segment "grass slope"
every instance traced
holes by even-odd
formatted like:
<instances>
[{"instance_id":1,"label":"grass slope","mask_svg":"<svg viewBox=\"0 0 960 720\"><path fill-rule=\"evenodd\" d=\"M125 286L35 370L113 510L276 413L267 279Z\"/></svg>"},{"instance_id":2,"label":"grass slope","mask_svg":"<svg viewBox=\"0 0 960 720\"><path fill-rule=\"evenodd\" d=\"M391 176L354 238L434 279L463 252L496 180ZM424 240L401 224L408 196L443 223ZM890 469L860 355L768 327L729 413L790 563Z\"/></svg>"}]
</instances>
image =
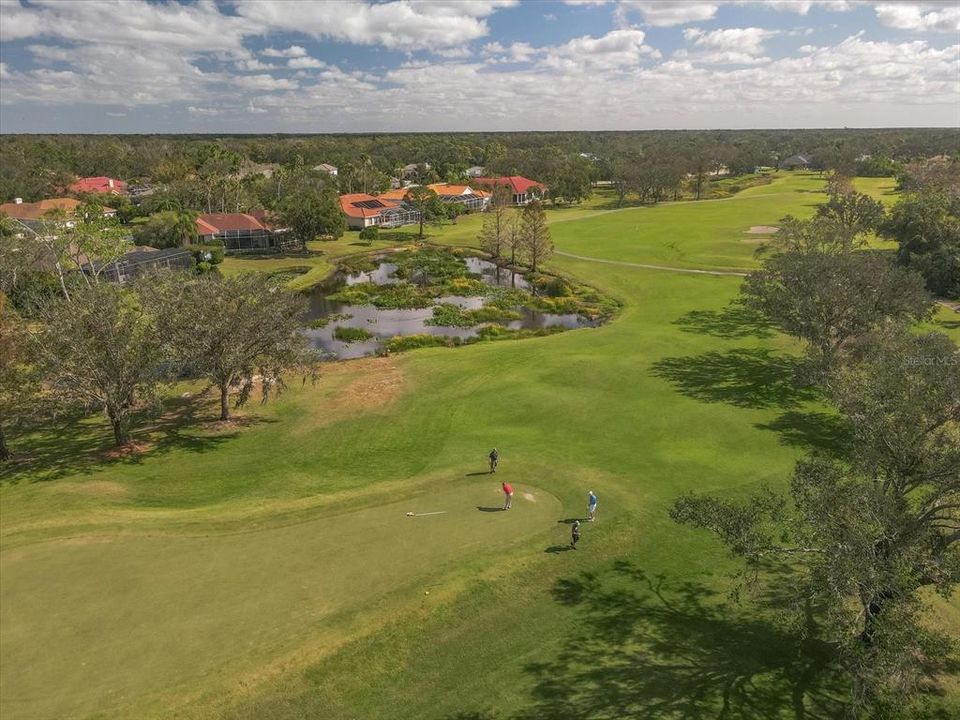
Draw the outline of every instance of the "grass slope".
<instances>
[{"instance_id":1,"label":"grass slope","mask_svg":"<svg viewBox=\"0 0 960 720\"><path fill-rule=\"evenodd\" d=\"M709 718L725 712L740 717L836 717L843 691L822 646L800 643L751 602L736 606L726 596L733 564L707 535L674 525L665 514L675 496L689 488L739 494L762 483L784 487L797 456L837 442L837 424L818 398L791 385L796 345L726 307L740 284L738 278L683 275L556 257L552 267L607 290L627 304L621 316L607 326L536 339L419 351L394 358L333 364L317 386L293 387L277 401L250 409L237 425L217 426L211 397L178 398L140 437L151 448L144 455L110 459L97 450L109 447L109 430L96 418L57 434L18 438L21 452L38 458L0 486L0 713L5 718L398 718L501 720L616 717ZM739 241L741 229L804 209L813 178L790 176L774 196L630 210L561 222L565 210L550 213L559 250L642 262L673 253L648 216L673 224L686 262L713 257L723 267L748 267L753 247ZM537 501L516 500L511 513L482 512L500 501L494 480L483 474L486 452L496 444L504 458L496 480L508 479ZM581 549L566 551L570 519L584 514L587 489L600 494L600 522L585 526ZM958 602L937 605L937 623L960 629ZM464 220L433 238L459 244L469 241ZM409 519L405 511L434 509L448 514ZM947 328L958 317L944 309L935 327ZM719 228L714 236L696 229L712 222Z\"/></svg>"}]
</instances>

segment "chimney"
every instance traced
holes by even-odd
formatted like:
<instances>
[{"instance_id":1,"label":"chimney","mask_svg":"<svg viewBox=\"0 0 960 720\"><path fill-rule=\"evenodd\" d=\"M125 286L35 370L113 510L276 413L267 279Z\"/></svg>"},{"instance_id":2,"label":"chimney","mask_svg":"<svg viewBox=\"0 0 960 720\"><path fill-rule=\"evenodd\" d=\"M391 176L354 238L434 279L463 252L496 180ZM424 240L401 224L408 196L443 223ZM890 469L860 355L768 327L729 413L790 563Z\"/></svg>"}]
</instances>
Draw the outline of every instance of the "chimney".
<instances>
[{"instance_id":1,"label":"chimney","mask_svg":"<svg viewBox=\"0 0 960 720\"><path fill-rule=\"evenodd\" d=\"M18 205L19 205L23 203L23 199L21 197L17 197L14 199L14 203Z\"/></svg>"},{"instance_id":2,"label":"chimney","mask_svg":"<svg viewBox=\"0 0 960 720\"><path fill-rule=\"evenodd\" d=\"M114 181L112 178L108 178L108 185L111 189L114 188Z\"/></svg>"}]
</instances>

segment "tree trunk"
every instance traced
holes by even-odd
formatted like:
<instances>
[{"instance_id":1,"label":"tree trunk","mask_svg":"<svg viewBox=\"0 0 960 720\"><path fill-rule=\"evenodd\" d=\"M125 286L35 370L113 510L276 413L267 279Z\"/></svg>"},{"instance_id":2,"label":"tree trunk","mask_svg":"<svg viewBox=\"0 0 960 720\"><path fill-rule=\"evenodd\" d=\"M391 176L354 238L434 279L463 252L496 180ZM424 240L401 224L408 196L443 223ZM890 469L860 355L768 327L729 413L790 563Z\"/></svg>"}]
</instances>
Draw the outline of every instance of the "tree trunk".
<instances>
[{"instance_id":1,"label":"tree trunk","mask_svg":"<svg viewBox=\"0 0 960 720\"><path fill-rule=\"evenodd\" d=\"M115 445L119 447L125 444L129 438L127 430L121 417L117 415L115 411L109 408L107 410L115 440Z\"/></svg>"},{"instance_id":2,"label":"tree trunk","mask_svg":"<svg viewBox=\"0 0 960 720\"><path fill-rule=\"evenodd\" d=\"M12 458L12 452L7 445L2 424L0 424L0 461L6 461Z\"/></svg>"},{"instance_id":3,"label":"tree trunk","mask_svg":"<svg viewBox=\"0 0 960 720\"><path fill-rule=\"evenodd\" d=\"M419 221L419 239L423 241L424 235L424 214L421 209Z\"/></svg>"},{"instance_id":4,"label":"tree trunk","mask_svg":"<svg viewBox=\"0 0 960 720\"><path fill-rule=\"evenodd\" d=\"M221 409L220 420L225 421L230 419L229 400L228 396L229 390L229 386L225 384L219 386L220 390L220 405Z\"/></svg>"}]
</instances>

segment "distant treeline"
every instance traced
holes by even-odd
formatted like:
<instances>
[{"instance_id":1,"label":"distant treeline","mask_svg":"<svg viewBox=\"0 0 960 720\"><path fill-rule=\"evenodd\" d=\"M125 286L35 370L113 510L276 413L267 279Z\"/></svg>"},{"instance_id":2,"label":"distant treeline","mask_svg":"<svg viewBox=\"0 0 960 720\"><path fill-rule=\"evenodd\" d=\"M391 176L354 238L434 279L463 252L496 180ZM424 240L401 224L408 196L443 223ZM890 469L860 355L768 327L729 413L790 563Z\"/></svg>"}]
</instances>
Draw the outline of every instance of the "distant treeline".
<instances>
[{"instance_id":1,"label":"distant treeline","mask_svg":"<svg viewBox=\"0 0 960 720\"><path fill-rule=\"evenodd\" d=\"M942 154L960 156L960 131L954 128L922 128L914 129L732 130L603 132L554 132L286 135L0 135L0 201L20 197L32 201L61 191L73 176L108 176L129 180L164 181L202 167L214 151L225 152L245 163L288 165L301 162L308 166L325 163L341 167L340 186L349 191L362 173L364 186L372 169L381 183L409 164L430 164L433 177L446 181L461 178L468 166L485 166L491 173L516 174L544 180L554 175L589 172L592 179L609 179L612 165L622 158L641 158L691 174L722 166L734 174L749 172L759 166L777 166L779 161L799 153L812 159L813 169L837 169L847 174L884 172L888 161L903 161Z\"/></svg>"}]
</instances>

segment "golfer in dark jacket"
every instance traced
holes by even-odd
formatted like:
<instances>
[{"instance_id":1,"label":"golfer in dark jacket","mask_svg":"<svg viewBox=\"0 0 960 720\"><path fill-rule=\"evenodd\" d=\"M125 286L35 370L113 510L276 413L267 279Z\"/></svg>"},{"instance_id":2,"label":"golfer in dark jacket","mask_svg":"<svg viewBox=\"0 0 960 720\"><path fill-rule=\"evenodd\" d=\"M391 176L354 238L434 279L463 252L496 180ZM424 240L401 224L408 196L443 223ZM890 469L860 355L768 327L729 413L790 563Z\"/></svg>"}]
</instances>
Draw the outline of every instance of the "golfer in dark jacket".
<instances>
[{"instance_id":1,"label":"golfer in dark jacket","mask_svg":"<svg viewBox=\"0 0 960 720\"><path fill-rule=\"evenodd\" d=\"M499 455L496 447L489 453L490 472L495 474L499 458Z\"/></svg>"},{"instance_id":2,"label":"golfer in dark jacket","mask_svg":"<svg viewBox=\"0 0 960 720\"><path fill-rule=\"evenodd\" d=\"M575 520L571 527L571 540L570 547L575 550L577 543L581 537L580 526L580 520Z\"/></svg>"}]
</instances>

